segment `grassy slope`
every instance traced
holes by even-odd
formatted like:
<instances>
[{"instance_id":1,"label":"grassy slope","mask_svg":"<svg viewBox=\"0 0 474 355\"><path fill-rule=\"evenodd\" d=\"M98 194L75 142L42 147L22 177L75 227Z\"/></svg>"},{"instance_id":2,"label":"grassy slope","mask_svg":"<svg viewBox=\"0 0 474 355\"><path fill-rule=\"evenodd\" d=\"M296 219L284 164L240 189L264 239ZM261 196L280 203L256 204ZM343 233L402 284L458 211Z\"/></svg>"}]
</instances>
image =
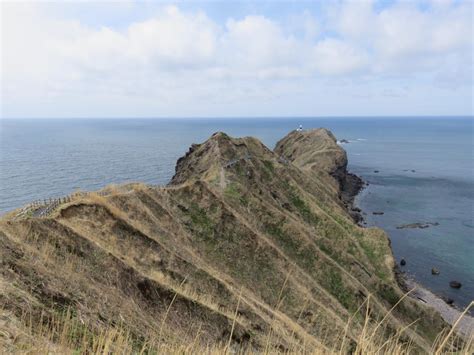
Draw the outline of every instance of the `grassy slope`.
<instances>
[{"instance_id":1,"label":"grassy slope","mask_svg":"<svg viewBox=\"0 0 474 355\"><path fill-rule=\"evenodd\" d=\"M394 335L405 325L415 323L386 345L386 350L404 345L427 350L444 324L436 314L406 298L389 314L389 310L403 295L393 279L393 260L385 233L376 229L362 229L354 224L341 206L335 186L327 183L327 175L310 174L292 164L281 162L275 154L253 138L233 139L223 134L217 134L178 162L177 173L169 187L163 188L133 185L110 189L107 196L88 195L61 206L51 218L31 218L18 221L4 220L0 222L1 282L4 290L0 295L3 317L12 320L4 326L6 335L0 337L7 349L56 347L100 349L113 343L130 351L168 346L172 349L211 347L217 351L225 350L228 345L261 351L288 350L336 350L371 343L380 346L390 334ZM367 331L383 318L383 324L372 339L366 339ZM36 345L32 338L44 339Z\"/></svg>"}]
</instances>

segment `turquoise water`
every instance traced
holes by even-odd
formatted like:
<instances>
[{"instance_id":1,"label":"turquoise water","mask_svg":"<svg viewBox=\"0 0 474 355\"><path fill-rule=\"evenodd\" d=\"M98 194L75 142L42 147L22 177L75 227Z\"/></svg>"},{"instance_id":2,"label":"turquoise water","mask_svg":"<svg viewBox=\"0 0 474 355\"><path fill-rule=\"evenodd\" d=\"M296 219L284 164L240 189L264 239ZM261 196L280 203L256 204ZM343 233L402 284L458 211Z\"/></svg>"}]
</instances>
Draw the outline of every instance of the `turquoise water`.
<instances>
[{"instance_id":1,"label":"turquoise water","mask_svg":"<svg viewBox=\"0 0 474 355\"><path fill-rule=\"evenodd\" d=\"M367 224L381 226L389 233L396 259L405 258L407 262L404 270L436 293L453 298L458 306L464 306L474 299L474 211L473 118L337 118L289 119L257 119L131 120L1 120L0 190L0 214L37 199L63 196L77 190L96 190L110 183L141 181L152 184L166 184L173 174L176 160L186 152L190 144L203 141L216 131L223 131L234 136L256 136L271 148L282 137L301 123L305 128L322 127L330 128L339 139L348 139L350 143L344 145L349 157L349 168L371 184L356 200L366 214ZM399 225L416 222L438 222L439 225L424 229L396 229ZM461 290L450 289L448 283L455 279L463 283ZM440 270L440 276L431 275L432 266ZM372 211L384 211L384 216L372 215Z\"/></svg>"}]
</instances>

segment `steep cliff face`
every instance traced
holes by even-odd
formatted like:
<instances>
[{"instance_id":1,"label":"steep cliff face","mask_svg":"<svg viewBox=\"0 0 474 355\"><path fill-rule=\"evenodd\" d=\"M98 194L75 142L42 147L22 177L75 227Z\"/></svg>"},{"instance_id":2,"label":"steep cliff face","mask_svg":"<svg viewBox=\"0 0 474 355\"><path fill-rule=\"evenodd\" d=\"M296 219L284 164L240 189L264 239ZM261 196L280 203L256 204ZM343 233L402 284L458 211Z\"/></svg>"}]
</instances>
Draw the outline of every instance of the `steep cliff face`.
<instances>
[{"instance_id":1,"label":"steep cliff face","mask_svg":"<svg viewBox=\"0 0 474 355\"><path fill-rule=\"evenodd\" d=\"M354 347L364 325L361 309L371 294L368 310L373 320L385 318L383 331L390 335L415 320L418 328L407 328L399 339L428 350L430 341L445 324L436 314L406 298L389 314L388 310L403 296L392 275L393 260L386 235L379 229L364 229L355 225L341 202L339 179L347 164L345 152L337 146L331 133L323 129L308 133L291 133L277 144L276 154L254 138L232 138L223 133L216 133L204 143L192 146L189 152L178 161L175 175L168 187L156 187L137 184L108 188L101 193L78 197L58 207L51 216L42 218L5 219L0 222L1 292L0 300L3 315L12 319L5 331L15 333L15 325L23 322L25 310L29 309L31 323L37 326L66 310L83 334L92 334L121 325L126 327L136 349L153 344L176 344L213 345L231 343L233 347L248 346L257 350L318 350ZM7 339L5 347L15 349L15 343ZM23 344L32 340L18 335ZM79 346L72 340L69 347Z\"/></svg>"}]
</instances>

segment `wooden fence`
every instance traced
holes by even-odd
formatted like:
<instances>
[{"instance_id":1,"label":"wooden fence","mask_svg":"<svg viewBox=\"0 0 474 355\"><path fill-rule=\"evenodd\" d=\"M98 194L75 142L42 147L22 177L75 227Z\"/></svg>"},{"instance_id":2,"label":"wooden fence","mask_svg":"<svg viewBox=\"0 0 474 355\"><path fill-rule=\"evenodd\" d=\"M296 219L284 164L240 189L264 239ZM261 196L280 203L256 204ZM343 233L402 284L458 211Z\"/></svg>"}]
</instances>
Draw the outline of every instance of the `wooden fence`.
<instances>
[{"instance_id":1,"label":"wooden fence","mask_svg":"<svg viewBox=\"0 0 474 355\"><path fill-rule=\"evenodd\" d=\"M62 204L69 203L74 199L80 197L85 197L92 194L97 194L101 196L107 195L107 191L100 191L98 192L78 192L68 195L64 197L43 199L36 200L25 206L18 211L14 218L17 219L24 217L46 217L52 214L56 209L56 208Z\"/></svg>"}]
</instances>

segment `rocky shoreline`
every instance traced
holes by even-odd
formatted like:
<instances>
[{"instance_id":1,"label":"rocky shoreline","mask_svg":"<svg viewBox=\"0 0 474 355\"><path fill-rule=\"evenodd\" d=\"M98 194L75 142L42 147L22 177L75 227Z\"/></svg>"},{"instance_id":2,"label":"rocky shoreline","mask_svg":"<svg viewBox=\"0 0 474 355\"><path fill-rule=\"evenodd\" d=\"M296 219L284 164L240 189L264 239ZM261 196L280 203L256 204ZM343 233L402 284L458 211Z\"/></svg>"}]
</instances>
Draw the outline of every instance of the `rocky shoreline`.
<instances>
[{"instance_id":1,"label":"rocky shoreline","mask_svg":"<svg viewBox=\"0 0 474 355\"><path fill-rule=\"evenodd\" d=\"M447 301L440 296L435 294L412 279L407 275L396 265L394 270L397 282L401 289L406 292L410 292L410 297L418 301L435 309L447 323L453 326L462 314L463 310L458 309L452 304L448 304ZM354 220L360 227L365 227L365 223L362 210L355 204L355 199L359 194L368 184L360 177L352 173L347 172L346 177L341 185L341 198L347 210ZM467 312L462 318L456 327L456 332L460 335L468 338L474 334L474 317ZM418 224L410 224L402 226L404 228L419 228ZM437 225L437 223L428 223L420 224L424 229L426 225Z\"/></svg>"},{"instance_id":2,"label":"rocky shoreline","mask_svg":"<svg viewBox=\"0 0 474 355\"><path fill-rule=\"evenodd\" d=\"M403 282L403 287L407 292L411 291L410 296L415 299L435 309L442 317L446 322L453 326L460 317L462 316L456 327L455 331L468 339L474 334L474 317L468 314L462 315L463 311L458 309L451 305L449 305L440 297L405 275L404 274L398 283Z\"/></svg>"},{"instance_id":3,"label":"rocky shoreline","mask_svg":"<svg viewBox=\"0 0 474 355\"><path fill-rule=\"evenodd\" d=\"M364 220L361 209L355 205L355 199L359 194L368 184L361 178L355 174L348 172L347 171L344 177L340 183L341 195L341 199L348 212L356 223L362 226Z\"/></svg>"}]
</instances>

